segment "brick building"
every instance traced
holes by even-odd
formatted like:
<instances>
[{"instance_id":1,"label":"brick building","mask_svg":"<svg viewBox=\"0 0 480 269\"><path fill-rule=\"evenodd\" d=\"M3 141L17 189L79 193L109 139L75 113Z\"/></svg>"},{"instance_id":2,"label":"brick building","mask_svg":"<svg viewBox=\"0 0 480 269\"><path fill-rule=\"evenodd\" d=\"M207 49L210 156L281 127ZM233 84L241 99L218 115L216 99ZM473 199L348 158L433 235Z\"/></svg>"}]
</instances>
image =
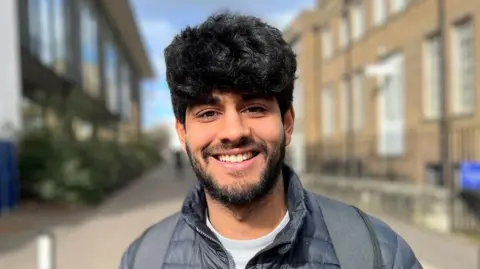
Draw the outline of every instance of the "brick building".
<instances>
[{"instance_id":1,"label":"brick building","mask_svg":"<svg viewBox=\"0 0 480 269\"><path fill-rule=\"evenodd\" d=\"M284 32L284 36L298 52L299 78L296 89L296 110L300 112L300 123L297 127L299 146L293 145L293 159L305 160L307 170L320 170L324 173L341 174L346 171L358 175L413 181L420 184L424 183L443 185L439 176L440 151L439 130L439 120L441 115L441 81L439 60L443 55L439 49L439 30L437 0L377 0L347 1L346 8L340 0L318 0L315 8L301 13ZM445 83L449 129L450 160L454 171L460 162L466 160L478 160L480 156L480 115L476 105L480 100L480 78L477 63L480 59L480 27L475 27L480 21L480 0L445 0Z\"/></svg>"}]
</instances>

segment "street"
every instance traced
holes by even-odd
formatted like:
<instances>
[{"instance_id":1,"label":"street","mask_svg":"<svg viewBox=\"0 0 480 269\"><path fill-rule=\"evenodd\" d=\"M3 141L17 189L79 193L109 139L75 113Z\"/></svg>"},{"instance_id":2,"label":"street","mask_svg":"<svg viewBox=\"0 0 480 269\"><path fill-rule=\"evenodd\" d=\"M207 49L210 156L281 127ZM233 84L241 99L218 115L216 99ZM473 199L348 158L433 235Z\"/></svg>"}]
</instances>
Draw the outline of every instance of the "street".
<instances>
[{"instance_id":1,"label":"street","mask_svg":"<svg viewBox=\"0 0 480 269\"><path fill-rule=\"evenodd\" d=\"M118 268L121 255L126 248L145 228L158 221L168 214L180 208L181 203L193 180L171 180L172 171L168 165L150 173L116 195L79 225L69 229L52 229L56 236L57 252L57 269L114 269ZM389 218L385 216L379 216L390 225L409 242L426 269L450 269L454 268L469 269L476 269L477 246L464 240L424 230ZM32 269L36 267L36 244L35 239L12 252L0 252L0 268ZM193 174L189 174L188 178L194 179Z\"/></svg>"}]
</instances>

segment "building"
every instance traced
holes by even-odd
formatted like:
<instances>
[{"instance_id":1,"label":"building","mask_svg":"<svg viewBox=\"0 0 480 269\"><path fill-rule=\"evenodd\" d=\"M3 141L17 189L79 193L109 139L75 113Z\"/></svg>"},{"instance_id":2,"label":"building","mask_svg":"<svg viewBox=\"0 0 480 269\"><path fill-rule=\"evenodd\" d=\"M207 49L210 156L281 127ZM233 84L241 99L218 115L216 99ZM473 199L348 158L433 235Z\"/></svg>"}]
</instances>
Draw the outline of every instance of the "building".
<instances>
[{"instance_id":1,"label":"building","mask_svg":"<svg viewBox=\"0 0 480 269\"><path fill-rule=\"evenodd\" d=\"M315 8L301 13L284 32L285 37L298 52L299 80L296 91L302 101L296 108L302 116L299 134L304 142L296 152L306 160L306 169L324 173L387 178L426 184L443 185L440 175L440 132L442 79L439 59L445 59L445 84L450 160L451 168L454 173L461 161L480 160L479 138L480 116L477 106L480 101L480 74L477 65L480 59L480 27L476 27L480 18L480 0L444 0L445 55L439 48L438 0L365 0L361 1L318 0Z\"/></svg>"},{"instance_id":2,"label":"building","mask_svg":"<svg viewBox=\"0 0 480 269\"><path fill-rule=\"evenodd\" d=\"M45 124L56 125L67 117L69 127L78 139L87 138L94 133L99 136L113 136L118 133L120 138L137 137L141 131L141 123L140 80L153 77L153 71L130 5L128 0L7 0L0 5L5 26L1 28L5 44L0 47L0 52L4 57L4 67L9 70L5 77L9 77L11 81L8 89L12 105L8 121L12 122L16 132L28 127Z\"/></svg>"},{"instance_id":3,"label":"building","mask_svg":"<svg viewBox=\"0 0 480 269\"><path fill-rule=\"evenodd\" d=\"M8 194L16 195L14 167L10 158L14 151L8 144L14 142L22 132L31 127L46 126L56 130L60 130L76 139L86 139L90 137L118 139L118 140L137 139L141 134L141 112L140 80L154 76L153 70L128 0L1 0L0 5L0 16L2 41L0 47L1 70L0 75L0 146L0 174L5 175L0 178L0 209L12 206L15 202Z\"/></svg>"}]
</instances>

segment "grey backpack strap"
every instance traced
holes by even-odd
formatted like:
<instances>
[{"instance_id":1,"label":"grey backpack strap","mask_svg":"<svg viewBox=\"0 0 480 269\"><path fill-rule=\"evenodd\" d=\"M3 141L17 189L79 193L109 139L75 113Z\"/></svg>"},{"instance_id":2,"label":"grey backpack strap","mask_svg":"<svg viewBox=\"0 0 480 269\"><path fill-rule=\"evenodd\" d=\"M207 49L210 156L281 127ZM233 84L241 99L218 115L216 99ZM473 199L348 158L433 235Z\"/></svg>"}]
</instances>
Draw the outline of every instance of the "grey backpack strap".
<instances>
[{"instance_id":1,"label":"grey backpack strap","mask_svg":"<svg viewBox=\"0 0 480 269\"><path fill-rule=\"evenodd\" d=\"M382 256L378 240L369 218L360 209L342 203L326 197L320 197L319 203L337 256L342 269L382 269L383 265Z\"/></svg>"},{"instance_id":2,"label":"grey backpack strap","mask_svg":"<svg viewBox=\"0 0 480 269\"><path fill-rule=\"evenodd\" d=\"M180 217L180 213L175 213L153 226L144 233L140 239L139 244L133 255L129 269L153 269L162 268L164 260L170 241L172 235Z\"/></svg>"}]
</instances>

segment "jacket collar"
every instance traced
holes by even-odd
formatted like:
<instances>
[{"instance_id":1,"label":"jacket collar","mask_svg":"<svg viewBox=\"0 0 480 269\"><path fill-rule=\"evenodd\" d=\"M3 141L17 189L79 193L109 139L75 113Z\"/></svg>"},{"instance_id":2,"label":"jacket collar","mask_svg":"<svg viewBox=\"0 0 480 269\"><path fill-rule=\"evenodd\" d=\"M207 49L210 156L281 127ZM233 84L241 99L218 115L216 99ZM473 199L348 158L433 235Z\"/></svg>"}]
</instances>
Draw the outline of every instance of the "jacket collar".
<instances>
[{"instance_id":1,"label":"jacket collar","mask_svg":"<svg viewBox=\"0 0 480 269\"><path fill-rule=\"evenodd\" d=\"M282 171L286 194L287 204L287 208L290 215L290 222L277 237L278 240L285 243L294 241L298 232L302 226L307 212L307 208L305 200L305 191L296 173L289 166L285 164ZM187 223L195 229L199 227L205 227L206 219L207 205L203 187L198 181L193 187L187 196L183 204L181 211Z\"/></svg>"}]
</instances>

